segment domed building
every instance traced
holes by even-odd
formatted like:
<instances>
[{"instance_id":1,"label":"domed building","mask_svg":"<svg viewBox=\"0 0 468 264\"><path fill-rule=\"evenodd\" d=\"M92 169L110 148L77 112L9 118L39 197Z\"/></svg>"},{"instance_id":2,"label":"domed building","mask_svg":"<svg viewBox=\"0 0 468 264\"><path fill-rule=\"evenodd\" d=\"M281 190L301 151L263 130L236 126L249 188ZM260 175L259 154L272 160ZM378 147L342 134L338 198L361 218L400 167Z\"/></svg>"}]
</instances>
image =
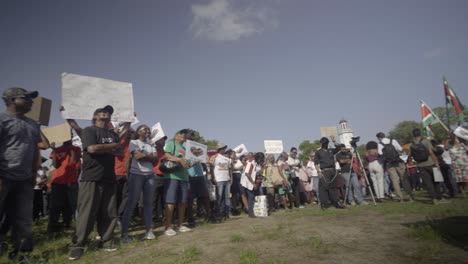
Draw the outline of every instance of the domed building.
<instances>
[{"instance_id":1,"label":"domed building","mask_svg":"<svg viewBox=\"0 0 468 264\"><path fill-rule=\"evenodd\" d=\"M350 141L351 141L353 136L354 136L353 131L349 126L347 120L343 119L339 121L339 128L338 132L339 138L339 140L343 145L344 143L347 148L351 148Z\"/></svg>"}]
</instances>

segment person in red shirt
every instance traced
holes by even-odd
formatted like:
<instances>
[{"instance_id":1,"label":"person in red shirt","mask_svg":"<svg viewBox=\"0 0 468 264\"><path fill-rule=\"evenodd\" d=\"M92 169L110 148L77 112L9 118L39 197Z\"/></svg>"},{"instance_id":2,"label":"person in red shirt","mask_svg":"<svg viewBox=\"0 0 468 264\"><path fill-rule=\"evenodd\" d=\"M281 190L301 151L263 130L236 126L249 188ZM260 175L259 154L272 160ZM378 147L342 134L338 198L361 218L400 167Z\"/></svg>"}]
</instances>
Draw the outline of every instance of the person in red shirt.
<instances>
[{"instance_id":1,"label":"person in red shirt","mask_svg":"<svg viewBox=\"0 0 468 264\"><path fill-rule=\"evenodd\" d=\"M54 143L50 144L53 150L50 155L54 167L56 168L53 173L50 183L51 193L49 211L48 233L50 234L62 231L63 226L69 229L73 215L76 210L78 189L78 175L77 164L79 163L81 156L81 149L72 145L72 140L64 142L60 147L56 148ZM63 216L63 224L58 223L61 212Z\"/></svg>"},{"instance_id":2,"label":"person in red shirt","mask_svg":"<svg viewBox=\"0 0 468 264\"><path fill-rule=\"evenodd\" d=\"M157 155L157 161L154 165L154 172L156 176L155 181L155 189L154 196L153 213L155 222L162 222L164 215L164 203L165 205L164 196L164 173L160 171L159 167L161 163L161 160L163 160L165 155L164 149L165 143L166 145L167 136L164 136L156 141L154 145L156 149Z\"/></svg>"},{"instance_id":3,"label":"person in red shirt","mask_svg":"<svg viewBox=\"0 0 468 264\"><path fill-rule=\"evenodd\" d=\"M115 159L115 164L114 168L117 181L117 195L116 195L118 215L119 219L121 219L125 210L127 202L128 196L128 192L127 177L128 173L129 151L129 143L131 139L132 135L134 131L129 129L127 134L126 134L120 139L120 143L123 148L124 154L122 157L116 156Z\"/></svg>"}]
</instances>

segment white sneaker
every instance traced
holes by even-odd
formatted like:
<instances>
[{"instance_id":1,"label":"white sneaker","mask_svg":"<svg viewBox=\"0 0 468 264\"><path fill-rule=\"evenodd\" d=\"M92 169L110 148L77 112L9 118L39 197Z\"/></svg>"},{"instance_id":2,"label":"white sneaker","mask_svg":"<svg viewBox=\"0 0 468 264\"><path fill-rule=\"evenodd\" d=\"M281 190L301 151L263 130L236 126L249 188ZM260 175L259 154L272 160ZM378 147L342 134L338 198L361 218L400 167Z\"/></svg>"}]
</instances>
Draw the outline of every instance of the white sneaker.
<instances>
[{"instance_id":1,"label":"white sneaker","mask_svg":"<svg viewBox=\"0 0 468 264\"><path fill-rule=\"evenodd\" d=\"M178 231L182 233L193 231L189 228L184 226L180 226L182 227L179 227Z\"/></svg>"},{"instance_id":2,"label":"white sneaker","mask_svg":"<svg viewBox=\"0 0 468 264\"><path fill-rule=\"evenodd\" d=\"M173 230L175 229L169 228L171 229L168 229L163 233L167 236L175 236L177 233Z\"/></svg>"},{"instance_id":3,"label":"white sneaker","mask_svg":"<svg viewBox=\"0 0 468 264\"><path fill-rule=\"evenodd\" d=\"M143 240L154 240L156 238L153 232L152 231L148 231L143 238Z\"/></svg>"}]
</instances>

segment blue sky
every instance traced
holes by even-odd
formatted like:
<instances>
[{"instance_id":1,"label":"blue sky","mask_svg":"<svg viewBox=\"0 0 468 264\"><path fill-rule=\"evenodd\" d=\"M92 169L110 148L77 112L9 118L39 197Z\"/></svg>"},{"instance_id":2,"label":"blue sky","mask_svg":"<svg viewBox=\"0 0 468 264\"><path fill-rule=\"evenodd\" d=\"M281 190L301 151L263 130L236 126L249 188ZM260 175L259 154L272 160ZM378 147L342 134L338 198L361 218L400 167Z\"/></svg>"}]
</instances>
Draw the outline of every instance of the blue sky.
<instances>
[{"instance_id":1,"label":"blue sky","mask_svg":"<svg viewBox=\"0 0 468 264\"><path fill-rule=\"evenodd\" d=\"M160 121L168 134L173 134L177 129L188 127L198 130L207 138L219 140L233 147L243 142L251 151L263 150L263 139L282 139L286 148L297 145L304 139L314 140L320 137L319 127L337 125L341 118L346 118L364 142L373 139L378 131L390 131L399 120L420 120L419 98L423 99L432 107L444 105L442 78L443 73L464 104L468 104L468 15L468 1L445 1L419 0L372 1L248 0L164 1L137 0L87 1L37 1L5 0L0 2L0 86L2 90L14 85L37 91L43 96L53 100L52 126L63 122L58 111L61 95L61 72L67 72L133 83L136 112L142 122L151 125Z\"/></svg>"}]
</instances>

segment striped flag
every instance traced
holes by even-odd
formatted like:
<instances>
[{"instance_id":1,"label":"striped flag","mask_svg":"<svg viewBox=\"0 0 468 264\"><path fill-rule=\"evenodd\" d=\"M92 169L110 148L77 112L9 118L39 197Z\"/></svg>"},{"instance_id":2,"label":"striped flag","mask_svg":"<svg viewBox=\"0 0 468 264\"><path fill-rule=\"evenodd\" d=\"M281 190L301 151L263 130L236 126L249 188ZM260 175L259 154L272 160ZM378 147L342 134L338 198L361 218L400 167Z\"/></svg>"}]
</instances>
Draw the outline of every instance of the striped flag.
<instances>
[{"instance_id":1,"label":"striped flag","mask_svg":"<svg viewBox=\"0 0 468 264\"><path fill-rule=\"evenodd\" d=\"M444 75L443 80L444 87L446 99L446 104L449 104L453 106L455 110L460 122L463 122L464 118L463 112L464 108L455 92L453 90L448 83L445 77Z\"/></svg>"},{"instance_id":2,"label":"striped flag","mask_svg":"<svg viewBox=\"0 0 468 264\"><path fill-rule=\"evenodd\" d=\"M434 137L434 135L432 131L432 126L431 126L434 120L436 119L432 112L429 108L425 103L421 101L422 122L423 129L426 137Z\"/></svg>"}]
</instances>

